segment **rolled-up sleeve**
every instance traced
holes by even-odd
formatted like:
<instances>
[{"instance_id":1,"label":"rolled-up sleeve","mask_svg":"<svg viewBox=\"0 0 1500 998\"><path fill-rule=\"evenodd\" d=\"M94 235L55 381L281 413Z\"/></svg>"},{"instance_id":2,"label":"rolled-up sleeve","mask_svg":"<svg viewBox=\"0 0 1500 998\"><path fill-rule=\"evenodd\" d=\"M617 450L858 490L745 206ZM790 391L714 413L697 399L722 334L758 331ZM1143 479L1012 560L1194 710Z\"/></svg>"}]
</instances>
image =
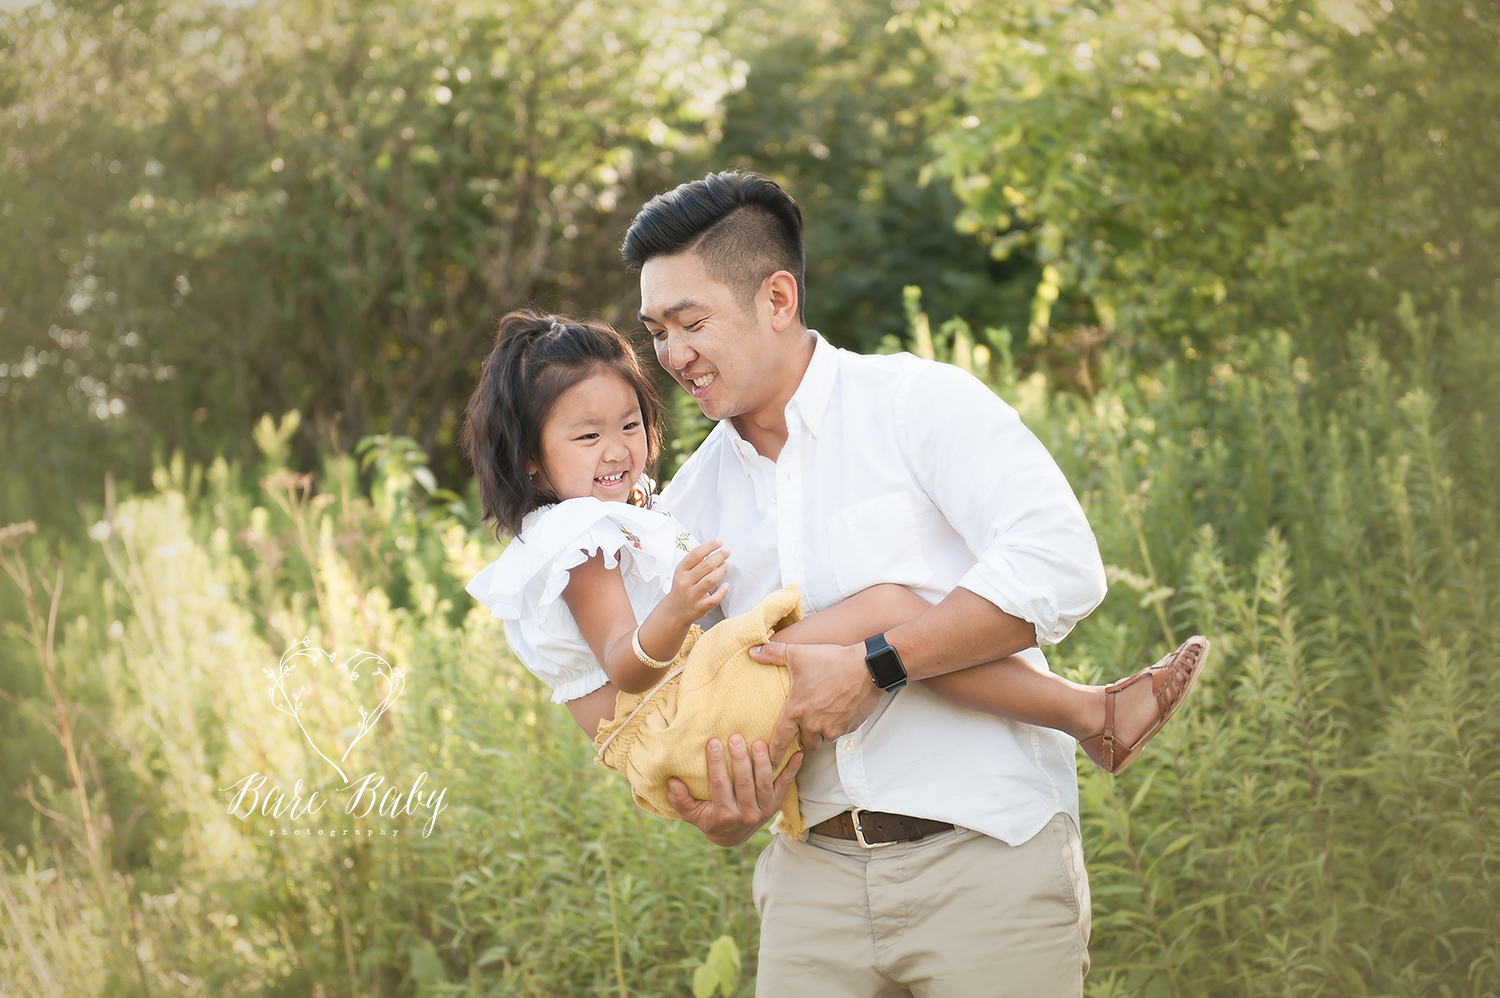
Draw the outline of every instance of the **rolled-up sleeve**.
<instances>
[{"instance_id":1,"label":"rolled-up sleeve","mask_svg":"<svg viewBox=\"0 0 1500 998\"><path fill-rule=\"evenodd\" d=\"M970 374L948 365L922 364L906 380L898 393L896 415L903 434L904 458L929 497L979 560L957 583L1007 612L1035 625L1038 645L1057 643L1105 598L1107 585L1097 542L1073 490L1047 449L1021 421L1017 412Z\"/></svg>"}]
</instances>

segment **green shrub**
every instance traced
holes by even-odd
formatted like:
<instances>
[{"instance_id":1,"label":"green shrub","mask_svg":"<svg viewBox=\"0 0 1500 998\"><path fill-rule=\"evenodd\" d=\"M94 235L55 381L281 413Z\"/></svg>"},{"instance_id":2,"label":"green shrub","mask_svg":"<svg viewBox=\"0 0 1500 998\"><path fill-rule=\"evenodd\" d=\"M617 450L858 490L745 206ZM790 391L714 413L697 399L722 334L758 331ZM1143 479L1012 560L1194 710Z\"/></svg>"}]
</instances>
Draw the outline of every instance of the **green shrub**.
<instances>
[{"instance_id":1,"label":"green shrub","mask_svg":"<svg viewBox=\"0 0 1500 998\"><path fill-rule=\"evenodd\" d=\"M505 651L498 626L459 587L499 550L451 495L426 494L409 445L388 440L371 451L377 482L364 497L350 457L330 457L317 479L281 470L251 489L230 465L161 468L154 494L119 504L89 550L67 551L54 654L96 831L84 834L81 799L46 724L55 722L36 654L10 656L2 685L35 711L7 707L6 747L36 760L36 777L11 777L35 803L6 813L2 977L24 993L683 994L714 939L736 940L752 981L757 922L749 901L750 866L765 836L728 852L709 847L690 827L641 815L615 777L592 765L588 740ZM1123 778L1080 772L1094 914L1092 994L1494 994L1500 974L1494 846L1500 809L1495 546L1500 477L1488 445L1496 364L1493 327L1454 314L1404 321L1433 362L1402 376L1365 340L1350 363L1328 371L1295 354L1286 336L1195 383L1172 365L1149 377L1111 366L1094 398L1049 392L1040 375L994 382L1059 458L1081 495L1109 564L1113 595L1050 656L1059 672L1090 682L1122 675L1195 630L1213 639L1212 663L1193 701ZM261 671L304 634L317 646L371 648L406 671L407 694L382 718L365 751L398 783L426 767L449 805L426 838L418 814L388 823L400 837L318 842L268 835L267 821L231 818L221 789L253 769L326 783L317 760L263 691ZM951 322L928 341L982 375L1010 367L960 345ZM46 597L33 585L44 636ZM45 543L29 538L33 565Z\"/></svg>"}]
</instances>

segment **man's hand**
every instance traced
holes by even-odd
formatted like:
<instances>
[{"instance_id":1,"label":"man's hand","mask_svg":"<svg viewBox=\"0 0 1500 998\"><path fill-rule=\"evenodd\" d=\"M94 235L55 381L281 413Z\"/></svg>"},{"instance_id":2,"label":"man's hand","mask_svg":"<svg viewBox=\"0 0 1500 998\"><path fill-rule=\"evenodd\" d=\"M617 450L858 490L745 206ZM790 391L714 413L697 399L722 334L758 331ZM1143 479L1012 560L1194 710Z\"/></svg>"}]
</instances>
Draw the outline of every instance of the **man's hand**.
<instances>
[{"instance_id":1,"label":"man's hand","mask_svg":"<svg viewBox=\"0 0 1500 998\"><path fill-rule=\"evenodd\" d=\"M698 828L710 842L727 847L742 844L780 808L803 757L801 752L794 754L780 775L772 779L775 768L766 743L758 739L748 748L741 734L732 734L728 741L728 760L723 742L715 737L705 747L711 798L706 801L692 797L685 783L675 777L668 779L668 800L681 818Z\"/></svg>"},{"instance_id":2,"label":"man's hand","mask_svg":"<svg viewBox=\"0 0 1500 998\"><path fill-rule=\"evenodd\" d=\"M770 749L772 758L785 751L800 730L804 750L814 750L824 739L831 740L857 728L875 709L882 691L872 683L864 658L864 645L839 645L789 644L774 641L750 650L751 657L762 663L787 666L790 676L790 688L787 703L774 729Z\"/></svg>"}]
</instances>

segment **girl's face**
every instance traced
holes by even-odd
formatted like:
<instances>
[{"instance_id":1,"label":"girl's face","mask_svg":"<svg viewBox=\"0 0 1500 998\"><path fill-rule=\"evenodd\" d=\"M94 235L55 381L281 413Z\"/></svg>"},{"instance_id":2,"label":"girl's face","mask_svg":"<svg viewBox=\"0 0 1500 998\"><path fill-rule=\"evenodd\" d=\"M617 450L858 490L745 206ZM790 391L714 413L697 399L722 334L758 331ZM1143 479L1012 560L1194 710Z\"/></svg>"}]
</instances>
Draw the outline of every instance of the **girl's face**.
<instances>
[{"instance_id":1,"label":"girl's face","mask_svg":"<svg viewBox=\"0 0 1500 998\"><path fill-rule=\"evenodd\" d=\"M604 367L560 395L541 432L540 451L526 469L561 500L589 496L608 501L627 501L632 487L643 472L648 448L642 413L636 393L619 375Z\"/></svg>"}]
</instances>

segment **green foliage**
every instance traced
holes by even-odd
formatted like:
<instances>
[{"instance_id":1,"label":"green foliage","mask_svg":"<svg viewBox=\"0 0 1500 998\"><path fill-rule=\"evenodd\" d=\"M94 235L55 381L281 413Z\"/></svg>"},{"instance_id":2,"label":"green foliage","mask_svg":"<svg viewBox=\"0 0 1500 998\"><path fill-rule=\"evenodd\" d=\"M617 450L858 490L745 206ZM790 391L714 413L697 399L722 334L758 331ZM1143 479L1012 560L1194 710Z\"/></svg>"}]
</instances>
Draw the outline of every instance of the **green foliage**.
<instances>
[{"instance_id":1,"label":"green foliage","mask_svg":"<svg viewBox=\"0 0 1500 998\"><path fill-rule=\"evenodd\" d=\"M1444 308L1449 289L1470 309L1496 295L1500 90L1488 64L1498 25L1496 2L1273 4L803 3L740 8L710 2L566 4L545 0L405 7L378 0L194 7L146 0L114 6L41 5L0 13L0 272L0 448L35 475L7 477L0 499L15 517L56 518L110 469L129 492L176 448L206 464L216 453L256 461L250 429L263 412L303 412L292 448L303 464L373 433L414 438L447 485L464 476L453 436L495 313L529 301L630 321L636 288L614 254L628 217L648 195L714 166L753 166L782 179L807 208L809 320L839 343L873 351L907 336L898 289L920 284L935 327L962 316L978 344L1010 351L1018 366L1092 393L1105 340L1148 367L1170 356L1217 364L1250 338L1290 331L1303 352L1337 363L1345 342L1324 332L1367 321L1389 351L1405 344L1392 315L1403 291L1427 314Z\"/></svg>"},{"instance_id":2,"label":"green foliage","mask_svg":"<svg viewBox=\"0 0 1500 998\"><path fill-rule=\"evenodd\" d=\"M611 320L634 314L635 283L616 255L623 228L643 200L677 179L669 164L702 154L737 68L713 36L718 20L706 3L445 2L414 7L373 0L206 6L137 0L118 6L44 5L0 13L0 213L0 361L0 427L5 447L68 495L81 492L101 465L145 479L161 440L202 457L225 451L253 460L246 429L264 412L302 411L297 451L308 462L316 450L381 432L416 438L450 481L459 477L453 434L499 313L530 302L590 309ZM46 491L12 496L28 516L46 512Z\"/></svg>"},{"instance_id":3,"label":"green foliage","mask_svg":"<svg viewBox=\"0 0 1500 998\"><path fill-rule=\"evenodd\" d=\"M6 773L36 803L0 814L5 862L0 976L29 993L129 993L198 986L212 993L437 994L679 994L685 986L742 991L732 954L758 931L748 887L761 836L740 850L716 850L686 825L644 817L614 776L593 765L589 741L505 650L498 626L457 587L497 553L494 542L448 500L415 487L419 457L409 441L369 441L374 483L362 493L353 457L331 456L316 479L282 469L251 489L228 464L160 468L156 493L122 502L92 527L92 549L66 550L55 663L63 700L72 706L83 795L43 719L50 713L40 660L20 648L0 665L7 753L36 759L36 771ZM1119 677L1196 630L1213 640L1212 663L1193 699L1123 778L1081 771L1085 846L1095 910L1089 995L1492 994L1500 985L1495 841L1500 841L1500 715L1491 674L1500 649L1500 556L1486 540L1500 530L1500 468L1489 445L1500 359L1494 321L1404 309L1399 324L1433 351L1421 370L1399 371L1370 334L1351 332L1352 361L1322 368L1282 335L1193 385L1188 364L1132 377L1109 353L1092 399L1051 391L1039 371L1017 380L997 358L970 367L1016 405L1077 486L1108 563L1113 596L1050 655L1055 668L1079 682ZM285 839L227 815L224 788L253 768L317 782L320 763L267 701L259 671L304 633L324 648L369 647L408 671L407 693L386 716L368 752L399 783L426 769L449 803L429 838L415 815L388 822L398 838ZM962 327L948 322L928 336L933 354L959 359ZM46 539L18 536L34 565ZM83 832L83 798L96 818L94 838Z\"/></svg>"},{"instance_id":4,"label":"green foliage","mask_svg":"<svg viewBox=\"0 0 1500 998\"><path fill-rule=\"evenodd\" d=\"M1368 335L1350 335L1354 361L1327 370L1298 355L1285 335L1259 355L1215 367L1209 385L1184 387L1190 364L1131 379L1117 366L1092 402L1047 394L1036 381L1005 387L1079 487L1106 556L1115 595L1055 651L1054 665L1078 680L1107 680L1194 630L1214 641L1213 659L1194 703L1165 730L1150 753L1121 779L1081 773L1085 843L1095 904L1092 994L1490 994L1498 987L1492 895L1497 788L1488 769L1500 733L1490 677L1500 644L1493 612L1500 600L1493 535L1500 488L1483 430L1497 414L1495 324L1450 314L1433 367L1467 356L1473 364L1434 383L1424 372L1397 375Z\"/></svg>"},{"instance_id":5,"label":"green foliage","mask_svg":"<svg viewBox=\"0 0 1500 998\"><path fill-rule=\"evenodd\" d=\"M720 937L713 942L703 963L694 970L692 988L694 998L712 998L716 993L728 998L736 993L741 960L738 948L730 935Z\"/></svg>"},{"instance_id":6,"label":"green foliage","mask_svg":"<svg viewBox=\"0 0 1500 998\"><path fill-rule=\"evenodd\" d=\"M269 469L278 470L286 467L290 453L289 442L301 424L301 413L294 409L284 414L279 422L273 420L269 413L264 413L252 432L252 438L264 456Z\"/></svg>"},{"instance_id":7,"label":"green foliage","mask_svg":"<svg viewBox=\"0 0 1500 998\"><path fill-rule=\"evenodd\" d=\"M6 482L0 498L15 515L47 519L95 486L100 468L142 485L175 447L205 463L218 453L257 460L249 429L262 414L299 410L305 418L290 446L304 464L372 433L410 436L430 455L435 476L450 485L465 474L453 437L496 313L530 302L631 322L636 286L615 253L629 217L649 195L713 167L760 167L787 183L808 211L809 321L839 343L869 349L904 332L898 289L920 282L937 323L961 314L981 328L1025 325L1036 264L1023 256L1001 263L950 224L961 203L944 185L919 183L930 131L924 112L952 86L941 59L912 31L888 31L886 3L776 5L744 11L704 2L603 4L521 0L491 7L460 0L413 8L372 0L317 4L175 6L147 0L113 7L43 5L0 14L0 211L0 311L0 447L39 474Z\"/></svg>"},{"instance_id":8,"label":"green foliage","mask_svg":"<svg viewBox=\"0 0 1500 998\"><path fill-rule=\"evenodd\" d=\"M726 98L723 134L713 153L724 164L761 170L787 186L805 210L807 257L807 323L841 346L870 351L887 336L905 337L899 289L916 282L926 290L929 308L939 323L959 314L983 326L1024 326L1036 265L1027 257L996 261L968 235L950 225L962 204L945 185L921 183L922 166L930 159L928 112L941 104L954 82L942 54L926 46L916 31L890 30L891 4L884 0L849 3L798 3L791 16L747 23L744 14L729 41L751 65L744 88Z\"/></svg>"},{"instance_id":9,"label":"green foliage","mask_svg":"<svg viewBox=\"0 0 1500 998\"><path fill-rule=\"evenodd\" d=\"M0 531L13 585L0 594L0 794L0 981L19 994L668 994L745 991L754 974L751 866L765 836L732 851L642 814L460 586L499 551L460 495L451 436L493 313L530 297L628 316L634 284L613 259L621 227L644 196L722 157L783 177L809 212L809 319L847 345L914 352L968 369L1013 403L1066 470L1098 534L1114 595L1049 656L1056 670L1088 683L1123 676L1194 631L1213 639L1210 667L1193 699L1122 779L1080 772L1094 917L1089 995L1500 994L1500 707L1492 674L1500 655L1500 318L1496 318L1496 3L1079 5L903 3L749 11L649 4L395 7L361 3L37 8L0 13L0 218L0 426L7 461L3 522L44 513L41 531ZM284 837L229 815L223 788L254 769L317 784L325 764L266 695L261 672L304 635L327 649L371 648L405 671L406 691L357 751L404 789L425 768L448 802L430 837L413 814L385 821L393 837ZM710 428L680 391L662 475L667 478Z\"/></svg>"},{"instance_id":10,"label":"green foliage","mask_svg":"<svg viewBox=\"0 0 1500 998\"><path fill-rule=\"evenodd\" d=\"M222 460L210 469L163 468L156 494L122 502L93 526L93 549L68 553L58 620L57 670L85 761L80 798L66 774L18 779L36 803L0 814L0 978L23 994L468 994L473 989L522 994L680 994L692 959L722 934L754 939L748 880L758 845L720 851L687 826L644 816L611 774L592 764L592 747L564 710L505 651L499 624L457 587L499 552L492 538L409 485L418 471L408 442L372 441L366 450L385 471L363 497L351 457L331 457L316 480L285 470L247 488ZM328 768L267 696L262 670L302 636L327 650L375 649L406 673L406 691L350 760L408 788L420 771L446 792L446 807L424 837L425 813L358 820L333 807L299 821L229 815L227 787L254 770L329 791ZM0 688L23 691L0 717L22 721L21 743L44 772L61 749L29 708L38 658L19 654L0 664ZM101 831L92 852L82 831L84 797ZM389 831L368 837L307 834L359 827ZM306 701L320 703L314 678Z\"/></svg>"},{"instance_id":11,"label":"green foliage","mask_svg":"<svg viewBox=\"0 0 1500 998\"><path fill-rule=\"evenodd\" d=\"M671 392L671 406L670 411L672 431L664 449L661 471L663 481L670 479L713 428L713 422L706 418L692 396L674 383Z\"/></svg>"},{"instance_id":12,"label":"green foliage","mask_svg":"<svg viewBox=\"0 0 1500 998\"><path fill-rule=\"evenodd\" d=\"M1494 170L1500 85L1490 66L1500 26L1500 5L1461 1L1347 4L1180 2L1160 4L915 4L896 21L923 33L961 84L936 113L939 172L967 204L956 224L985 242L998 260L1022 253L1056 269L1065 293L1031 332L1033 346L1076 347L1080 331L1098 327L1154 357L1226 347L1226 333L1289 327L1312 348L1336 352L1341 342L1324 334L1361 318L1389 323L1400 292L1410 291L1424 309L1440 308L1450 287L1471 304L1488 300L1499 285L1500 189Z\"/></svg>"}]
</instances>

